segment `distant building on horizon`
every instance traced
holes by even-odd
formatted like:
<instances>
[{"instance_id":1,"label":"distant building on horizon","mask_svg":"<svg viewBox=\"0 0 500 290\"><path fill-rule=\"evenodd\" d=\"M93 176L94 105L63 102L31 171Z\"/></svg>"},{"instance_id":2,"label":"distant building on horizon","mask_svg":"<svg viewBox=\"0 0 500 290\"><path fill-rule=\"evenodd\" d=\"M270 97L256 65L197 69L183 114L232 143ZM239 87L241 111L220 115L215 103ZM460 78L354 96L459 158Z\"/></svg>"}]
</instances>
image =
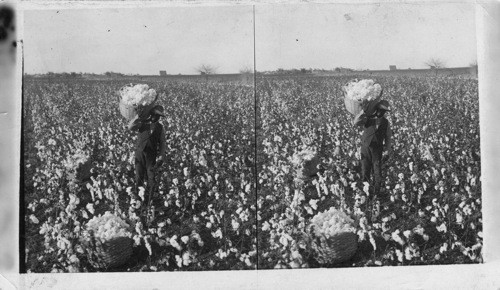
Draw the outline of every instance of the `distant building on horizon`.
<instances>
[{"instance_id":1,"label":"distant building on horizon","mask_svg":"<svg viewBox=\"0 0 500 290\"><path fill-rule=\"evenodd\" d=\"M159 72L160 76L166 76L167 74L165 70L160 70Z\"/></svg>"},{"instance_id":2,"label":"distant building on horizon","mask_svg":"<svg viewBox=\"0 0 500 290\"><path fill-rule=\"evenodd\" d=\"M396 65L390 65L389 68L390 71L394 71L397 70Z\"/></svg>"}]
</instances>

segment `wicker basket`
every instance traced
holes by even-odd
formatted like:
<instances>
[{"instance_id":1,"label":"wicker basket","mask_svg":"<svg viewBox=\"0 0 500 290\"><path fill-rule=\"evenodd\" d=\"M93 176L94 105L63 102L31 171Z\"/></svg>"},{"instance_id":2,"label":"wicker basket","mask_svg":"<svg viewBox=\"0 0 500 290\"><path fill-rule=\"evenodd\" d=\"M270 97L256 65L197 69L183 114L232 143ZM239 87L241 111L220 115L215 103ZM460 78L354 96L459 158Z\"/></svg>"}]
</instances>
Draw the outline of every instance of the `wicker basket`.
<instances>
[{"instance_id":1,"label":"wicker basket","mask_svg":"<svg viewBox=\"0 0 500 290\"><path fill-rule=\"evenodd\" d=\"M362 109L362 107L361 102L344 97L344 100L345 106L348 112L354 115L357 115Z\"/></svg>"},{"instance_id":2,"label":"wicker basket","mask_svg":"<svg viewBox=\"0 0 500 290\"><path fill-rule=\"evenodd\" d=\"M132 254L133 250L133 239L126 237L119 237L107 241L102 243L94 238L92 238L91 242L86 245L86 249L87 255L89 262L94 268L99 269L105 269L112 268L120 266L124 264L128 261Z\"/></svg>"},{"instance_id":3,"label":"wicker basket","mask_svg":"<svg viewBox=\"0 0 500 290\"><path fill-rule=\"evenodd\" d=\"M130 120L134 118L137 114L137 107L133 106L131 106L124 104L121 100L119 104L119 109L122 116L128 120Z\"/></svg>"},{"instance_id":4,"label":"wicker basket","mask_svg":"<svg viewBox=\"0 0 500 290\"><path fill-rule=\"evenodd\" d=\"M311 225L309 228L309 234L311 241L311 247L314 251L316 255L316 260L321 264L334 264L346 261L352 258L356 251L358 246L357 243L357 235L352 232L342 232L328 238L324 235L318 236L315 234L313 229L316 225Z\"/></svg>"},{"instance_id":5,"label":"wicker basket","mask_svg":"<svg viewBox=\"0 0 500 290\"><path fill-rule=\"evenodd\" d=\"M362 102L346 98L344 98L345 108L346 106L347 111L354 115L356 115L363 110L362 103ZM380 98L378 98L370 101L367 107L369 112L365 112L369 115L373 114L375 110L375 108L377 104L380 100Z\"/></svg>"}]
</instances>

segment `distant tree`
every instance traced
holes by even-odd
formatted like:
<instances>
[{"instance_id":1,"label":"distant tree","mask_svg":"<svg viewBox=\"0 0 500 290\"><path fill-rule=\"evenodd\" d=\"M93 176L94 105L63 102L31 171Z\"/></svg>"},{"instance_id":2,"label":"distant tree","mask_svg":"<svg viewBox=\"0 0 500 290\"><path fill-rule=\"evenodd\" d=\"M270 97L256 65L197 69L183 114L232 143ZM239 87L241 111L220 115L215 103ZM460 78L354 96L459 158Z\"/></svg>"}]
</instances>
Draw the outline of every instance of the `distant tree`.
<instances>
[{"instance_id":1,"label":"distant tree","mask_svg":"<svg viewBox=\"0 0 500 290\"><path fill-rule=\"evenodd\" d=\"M425 65L429 66L431 68L445 68L445 64L443 60L436 58L432 58L425 62Z\"/></svg>"},{"instance_id":2,"label":"distant tree","mask_svg":"<svg viewBox=\"0 0 500 290\"><path fill-rule=\"evenodd\" d=\"M252 74L254 73L253 68L252 68L249 66L245 66L244 68L240 69L239 73L242 74Z\"/></svg>"},{"instance_id":3,"label":"distant tree","mask_svg":"<svg viewBox=\"0 0 500 290\"><path fill-rule=\"evenodd\" d=\"M206 64L203 64L196 68L197 72L201 74L202 75L207 75L216 74L217 72L217 68L214 66Z\"/></svg>"}]
</instances>

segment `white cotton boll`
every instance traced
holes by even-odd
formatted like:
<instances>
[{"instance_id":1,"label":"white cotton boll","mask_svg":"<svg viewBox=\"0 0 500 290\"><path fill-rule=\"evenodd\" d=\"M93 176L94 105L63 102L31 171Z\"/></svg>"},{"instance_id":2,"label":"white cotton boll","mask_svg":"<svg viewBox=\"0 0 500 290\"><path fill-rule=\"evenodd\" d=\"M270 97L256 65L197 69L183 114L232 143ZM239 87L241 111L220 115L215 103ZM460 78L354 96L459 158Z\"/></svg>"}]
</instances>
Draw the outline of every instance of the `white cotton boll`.
<instances>
[{"instance_id":1,"label":"white cotton boll","mask_svg":"<svg viewBox=\"0 0 500 290\"><path fill-rule=\"evenodd\" d=\"M184 266L188 266L191 262L190 256L189 252L185 252L182 257L183 263Z\"/></svg>"},{"instance_id":2,"label":"white cotton boll","mask_svg":"<svg viewBox=\"0 0 500 290\"><path fill-rule=\"evenodd\" d=\"M437 209L436 208L433 212L433 213L436 218L439 217L439 210Z\"/></svg>"},{"instance_id":3,"label":"white cotton boll","mask_svg":"<svg viewBox=\"0 0 500 290\"><path fill-rule=\"evenodd\" d=\"M92 214L94 214L94 208L92 203L88 203L86 207L88 211Z\"/></svg>"},{"instance_id":4,"label":"white cotton boll","mask_svg":"<svg viewBox=\"0 0 500 290\"><path fill-rule=\"evenodd\" d=\"M183 263L183 259L178 255L175 256L177 266L180 268L181 268Z\"/></svg>"},{"instance_id":5,"label":"white cotton boll","mask_svg":"<svg viewBox=\"0 0 500 290\"><path fill-rule=\"evenodd\" d=\"M435 228L440 232L444 232L445 233L447 232L447 228L445 223L443 223L439 226Z\"/></svg>"},{"instance_id":6,"label":"white cotton boll","mask_svg":"<svg viewBox=\"0 0 500 290\"><path fill-rule=\"evenodd\" d=\"M144 201L145 190L144 187L140 186L142 187L139 187L139 195L138 193L139 197L143 200L141 201Z\"/></svg>"},{"instance_id":7,"label":"white cotton boll","mask_svg":"<svg viewBox=\"0 0 500 290\"><path fill-rule=\"evenodd\" d=\"M178 242L177 241L177 237L175 234L169 241L170 245L180 251L182 248Z\"/></svg>"},{"instance_id":8,"label":"white cotton boll","mask_svg":"<svg viewBox=\"0 0 500 290\"><path fill-rule=\"evenodd\" d=\"M402 251L398 249L396 249L396 252L397 258L399 262L403 262L403 258L404 256Z\"/></svg>"},{"instance_id":9,"label":"white cotton boll","mask_svg":"<svg viewBox=\"0 0 500 290\"><path fill-rule=\"evenodd\" d=\"M223 236L222 232L219 228L215 233L215 237L222 238Z\"/></svg>"},{"instance_id":10,"label":"white cotton boll","mask_svg":"<svg viewBox=\"0 0 500 290\"><path fill-rule=\"evenodd\" d=\"M309 205L315 210L317 209L317 204L319 200L315 199L312 199L309 201Z\"/></svg>"},{"instance_id":11,"label":"white cotton boll","mask_svg":"<svg viewBox=\"0 0 500 290\"><path fill-rule=\"evenodd\" d=\"M443 243L443 244L440 248L439 250L441 254L442 254L448 250L448 245L447 243Z\"/></svg>"},{"instance_id":12,"label":"white cotton boll","mask_svg":"<svg viewBox=\"0 0 500 290\"><path fill-rule=\"evenodd\" d=\"M181 236L181 241L185 244L187 244L189 240L189 237L187 236L183 236L182 238Z\"/></svg>"},{"instance_id":13,"label":"white cotton boll","mask_svg":"<svg viewBox=\"0 0 500 290\"><path fill-rule=\"evenodd\" d=\"M405 243L401 238L399 235L399 230L397 230L391 234L391 236L393 240L401 245L404 245Z\"/></svg>"},{"instance_id":14,"label":"white cotton boll","mask_svg":"<svg viewBox=\"0 0 500 290\"><path fill-rule=\"evenodd\" d=\"M150 257L152 254L152 248L148 240L145 238L144 241L145 241L145 245L148 251Z\"/></svg>"},{"instance_id":15,"label":"white cotton boll","mask_svg":"<svg viewBox=\"0 0 500 290\"><path fill-rule=\"evenodd\" d=\"M57 242L57 246L62 250L65 250L66 249L66 245L62 240L58 240Z\"/></svg>"},{"instance_id":16,"label":"white cotton boll","mask_svg":"<svg viewBox=\"0 0 500 290\"><path fill-rule=\"evenodd\" d=\"M234 231L238 230L240 224L235 220L234 219L231 221L233 230L236 230Z\"/></svg>"},{"instance_id":17,"label":"white cotton boll","mask_svg":"<svg viewBox=\"0 0 500 290\"><path fill-rule=\"evenodd\" d=\"M412 255L409 247L406 247L405 250L405 258L408 260L412 260L413 256Z\"/></svg>"},{"instance_id":18,"label":"white cotton boll","mask_svg":"<svg viewBox=\"0 0 500 290\"><path fill-rule=\"evenodd\" d=\"M32 223L37 224L39 223L39 221L33 214L29 216L29 220L30 219Z\"/></svg>"},{"instance_id":19,"label":"white cotton boll","mask_svg":"<svg viewBox=\"0 0 500 290\"><path fill-rule=\"evenodd\" d=\"M281 244L285 247L287 247L288 243L288 239L286 237L282 236L281 236L279 240Z\"/></svg>"}]
</instances>

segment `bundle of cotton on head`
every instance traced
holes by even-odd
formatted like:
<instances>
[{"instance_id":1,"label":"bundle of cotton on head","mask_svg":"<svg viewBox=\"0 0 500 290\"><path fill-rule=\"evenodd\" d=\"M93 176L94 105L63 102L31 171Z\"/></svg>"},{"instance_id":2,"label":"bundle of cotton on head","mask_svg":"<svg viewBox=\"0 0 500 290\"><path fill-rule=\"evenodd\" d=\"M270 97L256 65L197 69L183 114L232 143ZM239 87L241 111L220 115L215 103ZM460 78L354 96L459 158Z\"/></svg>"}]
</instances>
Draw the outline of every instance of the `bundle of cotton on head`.
<instances>
[{"instance_id":1,"label":"bundle of cotton on head","mask_svg":"<svg viewBox=\"0 0 500 290\"><path fill-rule=\"evenodd\" d=\"M349 232L356 232L353 219L352 219L343 212L336 209L332 207L327 211L322 212L317 214L311 220L311 225L314 225L314 232L316 236L324 235L328 238L340 233Z\"/></svg>"},{"instance_id":2,"label":"bundle of cotton on head","mask_svg":"<svg viewBox=\"0 0 500 290\"><path fill-rule=\"evenodd\" d=\"M359 81L355 80L351 82L344 86L345 94L346 98L358 101L368 100L369 101L375 100L379 97L382 90L381 85L374 83L374 81L370 79L359 80Z\"/></svg>"},{"instance_id":3,"label":"bundle of cotton on head","mask_svg":"<svg viewBox=\"0 0 500 290\"><path fill-rule=\"evenodd\" d=\"M120 89L119 93L121 97L124 104L130 106L140 106L138 105L146 106L150 104L155 100L156 96L156 92L154 89L150 89L147 84L138 84L134 86L126 86Z\"/></svg>"},{"instance_id":4,"label":"bundle of cotton on head","mask_svg":"<svg viewBox=\"0 0 500 290\"><path fill-rule=\"evenodd\" d=\"M87 232L92 231L95 238L99 239L103 242L116 238L121 237L131 237L130 226L123 220L119 217L107 211L104 215L100 216L94 217L87 223L86 228Z\"/></svg>"}]
</instances>

